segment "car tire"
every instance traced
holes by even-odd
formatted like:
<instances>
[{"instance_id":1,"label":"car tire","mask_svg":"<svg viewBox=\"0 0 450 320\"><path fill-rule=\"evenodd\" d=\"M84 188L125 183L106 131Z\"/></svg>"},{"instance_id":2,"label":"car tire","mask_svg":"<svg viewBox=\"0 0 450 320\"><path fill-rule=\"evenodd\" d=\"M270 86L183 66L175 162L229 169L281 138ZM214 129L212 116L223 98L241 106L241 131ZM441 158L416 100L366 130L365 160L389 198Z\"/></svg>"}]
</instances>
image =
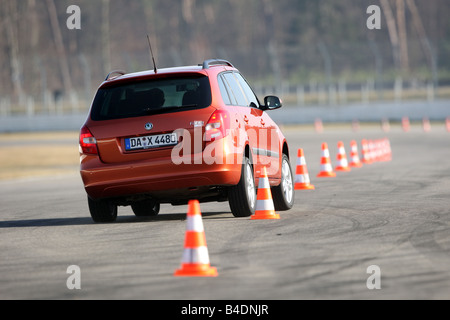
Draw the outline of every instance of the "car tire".
<instances>
[{"instance_id":1,"label":"car tire","mask_svg":"<svg viewBox=\"0 0 450 320\"><path fill-rule=\"evenodd\" d=\"M243 160L242 168L241 173L241 177L239 182L236 186L230 187L228 195L229 203L232 213L236 217L248 217L254 214L255 210L256 202L256 192L255 181L253 173L253 167L249 158L245 156Z\"/></svg>"},{"instance_id":2,"label":"car tire","mask_svg":"<svg viewBox=\"0 0 450 320\"><path fill-rule=\"evenodd\" d=\"M89 197L88 198L88 203L91 216L94 222L101 223L114 222L117 218L117 214L118 210L116 205L111 202L107 200L95 200Z\"/></svg>"},{"instance_id":3,"label":"car tire","mask_svg":"<svg viewBox=\"0 0 450 320\"><path fill-rule=\"evenodd\" d=\"M159 214L160 208L160 203L154 200L146 200L142 201L136 202L131 205L131 207L134 213L137 217L145 217L156 216Z\"/></svg>"},{"instance_id":4,"label":"car tire","mask_svg":"<svg viewBox=\"0 0 450 320\"><path fill-rule=\"evenodd\" d=\"M281 165L281 183L277 186L272 188L272 193L274 205L276 211L285 211L289 210L293 207L295 199L294 185L293 178L292 168L288 156L285 154L283 154Z\"/></svg>"}]
</instances>

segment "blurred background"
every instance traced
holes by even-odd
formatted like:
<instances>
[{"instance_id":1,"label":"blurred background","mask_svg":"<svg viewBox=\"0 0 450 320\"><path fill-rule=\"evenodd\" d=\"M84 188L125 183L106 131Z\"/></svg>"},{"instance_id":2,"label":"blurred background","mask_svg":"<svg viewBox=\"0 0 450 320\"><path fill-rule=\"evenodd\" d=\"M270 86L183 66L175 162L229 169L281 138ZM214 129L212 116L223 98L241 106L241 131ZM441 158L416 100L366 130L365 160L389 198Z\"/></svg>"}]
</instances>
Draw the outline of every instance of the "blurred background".
<instances>
[{"instance_id":1,"label":"blurred background","mask_svg":"<svg viewBox=\"0 0 450 320\"><path fill-rule=\"evenodd\" d=\"M71 114L86 114L96 90L109 72L118 69L130 72L152 69L147 39L149 34L159 68L197 64L208 58L223 58L231 61L251 83L259 96L274 94L281 96L286 106L298 108L317 107L324 108L356 104L363 115L365 106L373 104L413 101L432 103L444 101L444 107L450 96L450 1L444 0L213 0L0 0L0 116L3 120L18 116L28 117ZM381 7L381 29L368 30L366 23L371 16L366 12L370 4ZM71 5L77 5L81 10L81 29L69 30L66 22L71 16L66 9ZM437 119L446 116L441 112L434 115Z\"/></svg>"}]
</instances>

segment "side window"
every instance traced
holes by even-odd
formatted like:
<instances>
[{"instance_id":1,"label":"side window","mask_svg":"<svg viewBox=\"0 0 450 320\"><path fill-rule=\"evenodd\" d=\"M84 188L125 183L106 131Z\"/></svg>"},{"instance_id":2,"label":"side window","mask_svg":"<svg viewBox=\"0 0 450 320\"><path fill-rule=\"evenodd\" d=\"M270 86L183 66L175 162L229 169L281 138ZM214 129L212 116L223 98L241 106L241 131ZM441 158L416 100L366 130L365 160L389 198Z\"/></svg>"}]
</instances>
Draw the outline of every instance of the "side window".
<instances>
[{"instance_id":1,"label":"side window","mask_svg":"<svg viewBox=\"0 0 450 320\"><path fill-rule=\"evenodd\" d=\"M250 102L245 95L233 73L229 72L223 74L226 83L231 90L230 95L230 97L233 101L233 96L236 101L236 105L241 106L249 106Z\"/></svg>"},{"instance_id":2,"label":"side window","mask_svg":"<svg viewBox=\"0 0 450 320\"><path fill-rule=\"evenodd\" d=\"M218 78L218 82L221 93L222 98L225 104L228 105L233 105L233 103L232 103L227 89L225 85L221 75L219 75Z\"/></svg>"},{"instance_id":3,"label":"side window","mask_svg":"<svg viewBox=\"0 0 450 320\"><path fill-rule=\"evenodd\" d=\"M257 108L258 107L260 106L258 99L251 88L247 82L243 77L242 75L238 73L234 73L234 74L239 81L239 83L245 94L249 103L248 105L253 102Z\"/></svg>"}]
</instances>

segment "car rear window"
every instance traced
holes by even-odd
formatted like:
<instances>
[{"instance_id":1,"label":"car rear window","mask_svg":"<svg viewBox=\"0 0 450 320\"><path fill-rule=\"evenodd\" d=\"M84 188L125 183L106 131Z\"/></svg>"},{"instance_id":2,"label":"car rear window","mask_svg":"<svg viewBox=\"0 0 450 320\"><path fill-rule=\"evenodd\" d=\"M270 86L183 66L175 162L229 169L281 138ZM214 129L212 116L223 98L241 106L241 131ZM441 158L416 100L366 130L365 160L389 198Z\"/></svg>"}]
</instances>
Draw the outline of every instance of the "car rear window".
<instances>
[{"instance_id":1,"label":"car rear window","mask_svg":"<svg viewBox=\"0 0 450 320\"><path fill-rule=\"evenodd\" d=\"M194 76L196 77L169 78L150 80L124 84L106 88L99 89L93 103L91 115L92 120L96 121L135 117L147 115L203 108L208 107L211 103L211 90L208 77L204 76Z\"/></svg>"}]
</instances>

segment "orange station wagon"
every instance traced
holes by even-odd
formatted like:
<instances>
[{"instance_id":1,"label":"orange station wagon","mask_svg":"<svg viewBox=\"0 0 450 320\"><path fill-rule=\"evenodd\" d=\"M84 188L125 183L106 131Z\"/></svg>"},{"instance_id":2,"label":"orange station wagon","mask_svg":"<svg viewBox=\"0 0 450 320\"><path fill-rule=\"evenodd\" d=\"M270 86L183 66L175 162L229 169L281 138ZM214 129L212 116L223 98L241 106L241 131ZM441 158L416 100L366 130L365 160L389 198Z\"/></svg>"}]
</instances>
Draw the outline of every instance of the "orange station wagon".
<instances>
[{"instance_id":1,"label":"orange station wagon","mask_svg":"<svg viewBox=\"0 0 450 320\"><path fill-rule=\"evenodd\" d=\"M136 216L151 216L159 214L161 202L181 206L193 198L202 202L217 201L228 201L234 217L247 217L255 212L257 187L262 166L266 167L276 211L290 210L294 202L293 176L289 158L289 148L286 139L279 128L266 112L283 106L280 99L274 96L266 97L262 105L241 73L228 61L215 59L204 61L201 65L163 69L127 74L120 72L112 72L101 85L93 101L87 120L81 129L79 141L81 162L80 171L86 192L91 216L95 222L112 222L116 220L119 206L130 206Z\"/></svg>"}]
</instances>

